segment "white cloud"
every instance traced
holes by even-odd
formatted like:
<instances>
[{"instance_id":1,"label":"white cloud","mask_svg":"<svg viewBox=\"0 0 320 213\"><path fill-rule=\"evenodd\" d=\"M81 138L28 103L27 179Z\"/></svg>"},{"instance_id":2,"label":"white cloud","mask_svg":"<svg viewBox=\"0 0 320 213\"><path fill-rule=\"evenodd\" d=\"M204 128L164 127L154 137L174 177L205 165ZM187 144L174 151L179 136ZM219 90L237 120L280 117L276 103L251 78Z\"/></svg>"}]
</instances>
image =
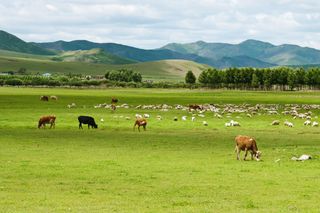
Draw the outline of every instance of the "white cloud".
<instances>
[{"instance_id":1,"label":"white cloud","mask_svg":"<svg viewBox=\"0 0 320 213\"><path fill-rule=\"evenodd\" d=\"M287 43L293 43L305 46L320 48L320 1L308 0L195 0L180 1L176 0L151 1L147 0L32 0L12 0L0 3L0 25L2 29L14 34L28 41L46 41L65 40L86 39L98 42L116 42L143 48L156 48L171 42L190 42L201 40L212 42L226 42L235 43L251 38L268 41L276 44Z\"/></svg>"}]
</instances>

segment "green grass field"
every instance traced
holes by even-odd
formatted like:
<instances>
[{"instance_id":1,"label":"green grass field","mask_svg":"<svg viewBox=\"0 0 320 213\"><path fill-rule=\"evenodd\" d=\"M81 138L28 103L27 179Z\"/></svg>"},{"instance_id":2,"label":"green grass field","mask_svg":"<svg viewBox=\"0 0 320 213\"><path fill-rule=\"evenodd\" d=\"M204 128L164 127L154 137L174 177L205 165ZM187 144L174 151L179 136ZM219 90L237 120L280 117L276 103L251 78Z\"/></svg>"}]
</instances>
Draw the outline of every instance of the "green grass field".
<instances>
[{"instance_id":1,"label":"green grass field","mask_svg":"<svg viewBox=\"0 0 320 213\"><path fill-rule=\"evenodd\" d=\"M95 109L94 105L110 102L111 97L116 96L123 103L135 106L142 104L180 104L184 105L196 103L275 104L320 104L320 92L255 92L212 90L110 89L53 89L0 87L0 212L269 212L319 212L320 162L320 128L303 126L304 120L293 120L290 116L262 114L249 118L242 114L232 114L232 118L217 119L210 111L205 113L205 118L197 117L196 122L191 122L189 112L179 110L171 110L164 112L157 110L126 109L120 108L113 112L108 109ZM255 137L259 148L263 152L262 161L237 161L234 151L234 137L238 134L246 134ZM100 128L78 130L78 115L89 115L94 116ZM47 114L55 114L57 118L55 129L37 129L37 122L40 116ZM133 131L134 114L150 113L147 131ZM304 162L290 161L291 157L309 153L314 159ZM40 102L39 95L58 95L59 101ZM241 127L225 127L224 123L233 118L241 123ZM188 115L188 121L173 122L173 116ZM284 127L283 122L286 118L294 123L294 128ZM281 126L270 126L271 121L277 119L282 122ZM78 107L69 109L66 105L74 102ZM319 110L313 110L313 116L320 116ZM163 121L156 120L156 115L162 115ZM205 120L209 123L207 127L201 124ZM125 120L126 115L132 120Z\"/></svg>"}]
</instances>

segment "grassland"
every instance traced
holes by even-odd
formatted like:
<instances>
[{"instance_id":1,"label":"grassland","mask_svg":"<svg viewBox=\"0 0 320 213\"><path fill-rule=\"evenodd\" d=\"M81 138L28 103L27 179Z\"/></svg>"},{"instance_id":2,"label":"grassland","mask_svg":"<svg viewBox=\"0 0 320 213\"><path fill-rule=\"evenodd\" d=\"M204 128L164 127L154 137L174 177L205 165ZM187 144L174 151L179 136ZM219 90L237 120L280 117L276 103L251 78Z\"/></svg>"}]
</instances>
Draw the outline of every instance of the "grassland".
<instances>
[{"instance_id":1,"label":"grassland","mask_svg":"<svg viewBox=\"0 0 320 213\"><path fill-rule=\"evenodd\" d=\"M207 113L205 118L197 118L196 122L186 121L172 122L174 116L190 115L186 111L171 110L167 112L120 108L114 113L107 109L95 109L93 105L108 102L112 96L118 97L121 103L126 103L130 105L149 104L229 103L242 104L270 103L285 104L289 103L308 104L320 104L320 92L283 92L279 93L230 91L190 90L167 90L121 89L93 90L14 88L0 88L0 107L1 111L0 124L0 212L319 212L320 165L319 161L320 135L319 128L305 127L302 120L292 120L290 116L276 115L262 115L251 118L236 114L231 116L242 116L238 120L242 126L238 128L226 128L223 124L231 118L216 119L211 113ZM250 161L235 161L233 137L238 134L246 134L256 137L260 149L263 153L262 162ZM146 132L132 131L133 118L136 113L149 113L151 117ZM77 115L91 115L96 118L99 128L95 130L78 130ZM44 114L53 114L57 116L56 128L52 130L36 129L38 117ZM294 121L295 127L291 129L283 126L269 126L273 119ZM312 155L314 160L303 162L294 162L289 159L305 153ZM58 95L59 101L39 102L39 95ZM67 109L66 105L75 102L78 108ZM161 122L155 119L158 114L164 118ZM209 123L208 128L202 125L203 119ZM320 111L314 111L314 115L320 115ZM129 115L131 120L123 119Z\"/></svg>"},{"instance_id":2,"label":"grassland","mask_svg":"<svg viewBox=\"0 0 320 213\"><path fill-rule=\"evenodd\" d=\"M189 70L193 71L198 76L202 70L208 68L208 66L189 61L181 60L167 60L139 63L118 65L78 62L52 61L49 56L40 56L0 50L0 72L11 71L16 71L23 67L32 73L62 73L67 74L71 73L75 74L92 75L104 75L107 70L130 69L141 73L144 79L168 81L184 81L185 74ZM65 57L63 54L59 57ZM78 57L81 57L80 52ZM92 57L96 57L94 54Z\"/></svg>"}]
</instances>

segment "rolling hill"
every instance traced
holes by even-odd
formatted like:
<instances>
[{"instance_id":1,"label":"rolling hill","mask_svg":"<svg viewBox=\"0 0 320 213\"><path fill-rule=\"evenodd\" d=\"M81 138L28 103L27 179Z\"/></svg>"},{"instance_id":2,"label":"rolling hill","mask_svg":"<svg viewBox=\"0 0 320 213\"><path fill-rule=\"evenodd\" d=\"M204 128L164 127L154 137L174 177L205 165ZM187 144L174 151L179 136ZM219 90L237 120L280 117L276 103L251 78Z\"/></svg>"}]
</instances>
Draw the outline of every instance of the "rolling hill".
<instances>
[{"instance_id":1,"label":"rolling hill","mask_svg":"<svg viewBox=\"0 0 320 213\"><path fill-rule=\"evenodd\" d=\"M29 66L28 61L32 61L43 60L51 66L53 66L53 60L57 63L63 63L55 66L62 66L61 70L65 72L74 71L74 67L78 67L82 71L82 67L86 67L91 71L90 66L101 67L106 67L103 64L124 66L133 63L135 67L140 67L140 62L144 63L142 67L149 65L151 66L148 72L152 72L154 65L169 68L182 66L178 62L187 61L190 67L194 67L190 61L192 61L196 64L206 64L201 66L206 68L206 65L218 68L237 67L271 67L280 65L299 66L303 66L306 64L309 66L318 65L320 61L320 51L316 49L285 44L276 46L270 43L254 40L247 40L238 44L216 43L209 43L202 41L184 44L172 43L158 49L152 49L148 50L114 43L97 43L84 40L47 42L48 43L28 43L4 31L0 31L0 52L2 63L8 64L8 60L18 61L16 65L10 64L10 67L23 67L23 60ZM41 68L32 67L35 70L42 70L46 68L38 64ZM160 73L163 73L163 67L161 69ZM101 69L97 68L100 74ZM78 62L82 66L77 66ZM173 65L173 63L178 63L177 65ZM6 69L5 65L2 69ZM157 75L156 70L154 74Z\"/></svg>"},{"instance_id":2,"label":"rolling hill","mask_svg":"<svg viewBox=\"0 0 320 213\"><path fill-rule=\"evenodd\" d=\"M55 53L44 48L42 48L30 43L28 43L20 39L15 36L4 31L0 30L0 49L5 50L17 52L33 54L42 55L54 55Z\"/></svg>"},{"instance_id":3,"label":"rolling hill","mask_svg":"<svg viewBox=\"0 0 320 213\"><path fill-rule=\"evenodd\" d=\"M104 50L96 48L96 49L87 50L83 50L69 51L63 52L56 56L52 57L52 60L56 61L73 62L97 63L104 64L127 64L134 63L135 61L123 58L120 57L109 53L106 53Z\"/></svg>"},{"instance_id":4,"label":"rolling hill","mask_svg":"<svg viewBox=\"0 0 320 213\"><path fill-rule=\"evenodd\" d=\"M274 64L268 63L255 58L252 58L248 56L232 56L217 58L210 58L210 55L202 56L192 52L181 51L165 49L146 50L123 45L119 44L111 43L95 43L87 41L81 40L76 41L67 42L63 41L59 41L50 43L41 43L35 44L40 47L49 49L57 51L66 51L85 50L89 50L93 48L100 48L115 55L126 58L136 61L141 62L175 59L190 60L198 63L205 64L215 67L221 68L230 67L242 67L246 66L265 67L275 66ZM238 60L241 58L243 60Z\"/></svg>"},{"instance_id":5,"label":"rolling hill","mask_svg":"<svg viewBox=\"0 0 320 213\"><path fill-rule=\"evenodd\" d=\"M172 43L165 46L160 49L166 49L182 53L183 54L195 54L200 56L217 60L220 60L225 57L231 58L235 57L244 56L262 61L270 64L277 65L292 65L315 64L319 63L320 59L320 50L315 49L306 47L302 47L295 45L290 45L286 44L277 46L269 43L255 40L247 40L239 44L215 43L208 43L200 41L193 43L184 44ZM246 61L246 64L252 64Z\"/></svg>"},{"instance_id":6,"label":"rolling hill","mask_svg":"<svg viewBox=\"0 0 320 213\"><path fill-rule=\"evenodd\" d=\"M40 56L6 51L0 50L0 72L15 71L19 70L21 68L26 68L28 72L35 73L62 73L66 74L70 73L77 74L104 75L109 70L128 69L132 69L141 73L144 79L158 80L179 81L183 80L185 75L188 70L192 70L197 76L203 70L208 68L208 66L196 63L197 62L182 60L166 60L128 64L117 65L113 64L90 63L82 62L77 62L53 61L51 56Z\"/></svg>"}]
</instances>

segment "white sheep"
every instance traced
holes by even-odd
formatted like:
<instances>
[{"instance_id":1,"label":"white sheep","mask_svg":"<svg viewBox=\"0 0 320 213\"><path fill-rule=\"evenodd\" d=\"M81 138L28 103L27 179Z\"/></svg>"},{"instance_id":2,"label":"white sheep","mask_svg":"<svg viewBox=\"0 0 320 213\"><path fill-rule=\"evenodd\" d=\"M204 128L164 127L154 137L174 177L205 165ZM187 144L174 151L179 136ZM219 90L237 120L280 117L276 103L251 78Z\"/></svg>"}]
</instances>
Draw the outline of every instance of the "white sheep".
<instances>
[{"instance_id":1,"label":"white sheep","mask_svg":"<svg viewBox=\"0 0 320 213\"><path fill-rule=\"evenodd\" d=\"M208 123L205 121L203 121L203 125L206 126L208 126Z\"/></svg>"},{"instance_id":2,"label":"white sheep","mask_svg":"<svg viewBox=\"0 0 320 213\"><path fill-rule=\"evenodd\" d=\"M192 122L195 121L196 118L193 116L191 118Z\"/></svg>"},{"instance_id":3,"label":"white sheep","mask_svg":"<svg viewBox=\"0 0 320 213\"><path fill-rule=\"evenodd\" d=\"M306 120L304 123L305 126L311 125L311 121L310 120Z\"/></svg>"},{"instance_id":4,"label":"white sheep","mask_svg":"<svg viewBox=\"0 0 320 213\"><path fill-rule=\"evenodd\" d=\"M138 114L135 114L135 116L138 120L138 118L142 118L142 115Z\"/></svg>"},{"instance_id":5,"label":"white sheep","mask_svg":"<svg viewBox=\"0 0 320 213\"><path fill-rule=\"evenodd\" d=\"M150 118L150 116L151 115L147 114L142 115L145 117L143 118Z\"/></svg>"},{"instance_id":6,"label":"white sheep","mask_svg":"<svg viewBox=\"0 0 320 213\"><path fill-rule=\"evenodd\" d=\"M314 121L312 124L312 127L318 127L319 126L318 122Z\"/></svg>"},{"instance_id":7,"label":"white sheep","mask_svg":"<svg viewBox=\"0 0 320 213\"><path fill-rule=\"evenodd\" d=\"M187 116L182 116L182 120L185 121L187 120Z\"/></svg>"}]
</instances>

